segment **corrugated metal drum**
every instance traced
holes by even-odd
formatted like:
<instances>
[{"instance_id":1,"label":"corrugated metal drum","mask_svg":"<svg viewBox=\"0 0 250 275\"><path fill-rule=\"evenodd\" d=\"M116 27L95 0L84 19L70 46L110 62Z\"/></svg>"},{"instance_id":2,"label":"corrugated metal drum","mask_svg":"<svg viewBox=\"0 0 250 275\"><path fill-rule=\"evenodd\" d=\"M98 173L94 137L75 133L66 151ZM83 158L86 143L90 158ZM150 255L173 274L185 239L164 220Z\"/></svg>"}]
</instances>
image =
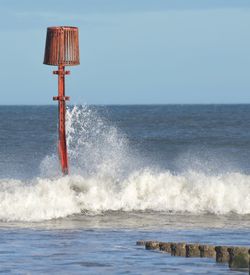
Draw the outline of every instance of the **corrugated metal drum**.
<instances>
[{"instance_id":1,"label":"corrugated metal drum","mask_svg":"<svg viewBox=\"0 0 250 275\"><path fill-rule=\"evenodd\" d=\"M71 66L80 64L79 53L79 47L78 28L69 26L62 26L58 27L47 27L47 33L45 51L44 60L44 64L58 66Z\"/></svg>"}]
</instances>

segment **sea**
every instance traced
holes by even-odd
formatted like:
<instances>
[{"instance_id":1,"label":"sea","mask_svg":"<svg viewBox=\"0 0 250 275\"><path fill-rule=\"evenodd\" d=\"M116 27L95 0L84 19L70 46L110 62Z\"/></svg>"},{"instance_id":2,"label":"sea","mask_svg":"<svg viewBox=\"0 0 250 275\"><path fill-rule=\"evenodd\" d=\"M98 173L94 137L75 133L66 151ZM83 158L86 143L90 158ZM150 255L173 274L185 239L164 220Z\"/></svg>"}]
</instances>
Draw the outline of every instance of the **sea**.
<instances>
[{"instance_id":1,"label":"sea","mask_svg":"<svg viewBox=\"0 0 250 275\"><path fill-rule=\"evenodd\" d=\"M0 274L207 274L244 274L239 271L229 269L227 264L217 264L214 259L175 257L156 251L149 251L135 244L137 240L156 240L168 242L180 242L222 245L250 246L250 105L126 105L97 106L87 105L68 106L66 118L69 165L69 175L63 176L60 169L57 152L58 135L57 130L57 106L0 106Z\"/></svg>"}]
</instances>

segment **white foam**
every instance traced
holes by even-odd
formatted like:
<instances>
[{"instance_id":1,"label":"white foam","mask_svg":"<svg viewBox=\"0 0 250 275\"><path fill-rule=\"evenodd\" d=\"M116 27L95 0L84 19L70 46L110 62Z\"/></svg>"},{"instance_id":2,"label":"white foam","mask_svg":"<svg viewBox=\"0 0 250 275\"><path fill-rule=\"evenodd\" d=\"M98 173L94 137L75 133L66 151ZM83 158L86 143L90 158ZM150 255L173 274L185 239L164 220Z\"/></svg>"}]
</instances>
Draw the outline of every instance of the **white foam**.
<instances>
[{"instance_id":1,"label":"white foam","mask_svg":"<svg viewBox=\"0 0 250 275\"><path fill-rule=\"evenodd\" d=\"M200 173L190 172L184 175L174 175L169 172L165 172L159 173L148 170L134 173L122 182L117 182L112 180L99 177L93 177L85 178L81 176L75 176L53 179L44 179L38 178L30 182L24 182L12 180L1 180L0 185L0 219L8 221L18 220L21 221L39 221L62 217L87 211L96 214L105 211L111 210L116 211L120 210L124 211L145 210L183 212L187 212L195 214L200 214L206 212L217 214L227 214L231 212L239 214L250 214L250 176L235 173L218 176L208 176Z\"/></svg>"}]
</instances>

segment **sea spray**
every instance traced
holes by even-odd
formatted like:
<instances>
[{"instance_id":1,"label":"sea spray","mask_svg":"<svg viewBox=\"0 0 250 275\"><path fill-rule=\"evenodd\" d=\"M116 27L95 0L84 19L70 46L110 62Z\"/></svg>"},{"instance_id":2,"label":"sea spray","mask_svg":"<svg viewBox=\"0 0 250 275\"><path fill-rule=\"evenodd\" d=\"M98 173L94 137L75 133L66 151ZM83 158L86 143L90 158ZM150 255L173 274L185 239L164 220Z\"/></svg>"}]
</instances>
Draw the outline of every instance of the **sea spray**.
<instances>
[{"instance_id":1,"label":"sea spray","mask_svg":"<svg viewBox=\"0 0 250 275\"><path fill-rule=\"evenodd\" d=\"M142 160L137 158L135 153L131 154L128 141L124 135L119 132L117 128L109 124L109 122L99 115L95 108L84 105L67 108L66 120L67 128L67 135L68 153L70 170L70 174L86 176L93 175L99 175L118 179L125 176L132 171L136 170L143 162ZM45 158L41 165L41 175L48 177L58 175L60 174L58 163L57 155L54 154ZM53 168L54 172L50 170Z\"/></svg>"},{"instance_id":2,"label":"sea spray","mask_svg":"<svg viewBox=\"0 0 250 275\"><path fill-rule=\"evenodd\" d=\"M113 177L119 177L129 164L128 157L128 150L127 141L122 134L121 135L114 126L109 125L107 121L100 117L95 110L85 106L74 106L73 108L67 110L67 126L68 148L69 157L71 164L71 172L76 174L87 175L93 175L100 174Z\"/></svg>"}]
</instances>

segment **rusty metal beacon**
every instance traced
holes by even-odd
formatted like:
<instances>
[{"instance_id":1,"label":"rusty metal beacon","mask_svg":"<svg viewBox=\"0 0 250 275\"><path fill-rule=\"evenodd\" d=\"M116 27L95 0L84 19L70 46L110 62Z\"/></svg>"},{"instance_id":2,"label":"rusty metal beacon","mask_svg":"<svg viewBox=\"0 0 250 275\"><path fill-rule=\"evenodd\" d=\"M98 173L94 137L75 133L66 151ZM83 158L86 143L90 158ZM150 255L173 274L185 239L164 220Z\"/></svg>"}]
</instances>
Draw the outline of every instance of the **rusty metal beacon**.
<instances>
[{"instance_id":1,"label":"rusty metal beacon","mask_svg":"<svg viewBox=\"0 0 250 275\"><path fill-rule=\"evenodd\" d=\"M58 143L58 152L62 170L63 174L68 174L69 169L68 166L67 145L66 138L65 122L66 104L66 100L69 100L69 96L65 96L65 76L71 73L65 70L65 66L72 66L80 64L79 53L79 41L78 28L70 26L59 26L57 27L47 27L47 33L44 58L43 63L47 65L58 66L58 70L52 73L58 75L58 96L54 96L53 99L58 101L58 120L59 118L58 127L59 140Z\"/></svg>"}]
</instances>

